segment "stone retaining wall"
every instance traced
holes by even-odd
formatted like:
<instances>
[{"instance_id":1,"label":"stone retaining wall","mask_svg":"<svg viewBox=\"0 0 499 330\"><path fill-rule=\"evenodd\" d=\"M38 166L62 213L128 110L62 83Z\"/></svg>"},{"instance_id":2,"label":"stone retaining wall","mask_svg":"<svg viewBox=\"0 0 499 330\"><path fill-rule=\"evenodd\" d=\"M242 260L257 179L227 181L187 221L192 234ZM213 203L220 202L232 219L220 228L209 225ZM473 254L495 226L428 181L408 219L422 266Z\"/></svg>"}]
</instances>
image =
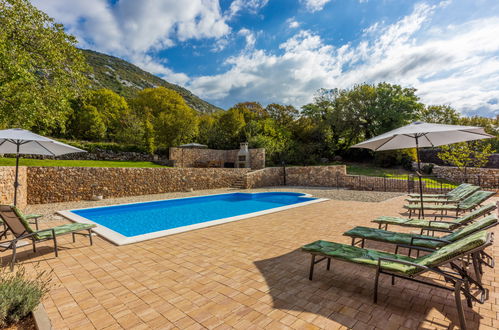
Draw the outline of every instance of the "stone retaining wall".
<instances>
[{"instance_id":1,"label":"stone retaining wall","mask_svg":"<svg viewBox=\"0 0 499 330\"><path fill-rule=\"evenodd\" d=\"M105 198L154 194L178 191L225 188L234 186L235 182L243 178L250 169L231 169L211 168L201 169L179 168L101 168L79 167L29 167L27 173L27 204L35 204L85 200L89 200L95 195L101 195Z\"/></svg>"},{"instance_id":2,"label":"stone retaining wall","mask_svg":"<svg viewBox=\"0 0 499 330\"><path fill-rule=\"evenodd\" d=\"M174 167L195 167L198 163L218 162L222 167L224 163L235 163L237 159L237 154L240 149L228 150L204 149L176 148L169 148L169 157L170 161L174 161ZM265 148L257 148L255 149L249 149L250 153L250 167L255 170L265 168Z\"/></svg>"},{"instance_id":3,"label":"stone retaining wall","mask_svg":"<svg viewBox=\"0 0 499 330\"><path fill-rule=\"evenodd\" d=\"M433 174L438 177L454 182L458 183L467 181L474 184L487 188L492 188L499 189L499 168L467 168L466 170L467 176L464 175L464 170L460 169L456 167L444 166L435 166L433 169Z\"/></svg>"},{"instance_id":4,"label":"stone retaining wall","mask_svg":"<svg viewBox=\"0 0 499 330\"><path fill-rule=\"evenodd\" d=\"M278 186L284 185L284 177L283 175L284 171L282 167L270 167L263 169L259 170L250 172L246 176L245 188L248 189L261 187Z\"/></svg>"},{"instance_id":5,"label":"stone retaining wall","mask_svg":"<svg viewBox=\"0 0 499 330\"><path fill-rule=\"evenodd\" d=\"M336 186L336 178L346 176L346 165L336 165L334 166L310 166L290 167L286 168L286 181L288 185L299 186L316 186L331 187Z\"/></svg>"},{"instance_id":6,"label":"stone retaining wall","mask_svg":"<svg viewBox=\"0 0 499 330\"><path fill-rule=\"evenodd\" d=\"M0 169L0 204L13 204L14 196L14 187L13 185L15 181L15 166L2 166ZM22 166L19 169L19 181L20 185L18 189L17 204L22 210L27 204L27 195L26 191L27 183L27 168Z\"/></svg>"}]
</instances>

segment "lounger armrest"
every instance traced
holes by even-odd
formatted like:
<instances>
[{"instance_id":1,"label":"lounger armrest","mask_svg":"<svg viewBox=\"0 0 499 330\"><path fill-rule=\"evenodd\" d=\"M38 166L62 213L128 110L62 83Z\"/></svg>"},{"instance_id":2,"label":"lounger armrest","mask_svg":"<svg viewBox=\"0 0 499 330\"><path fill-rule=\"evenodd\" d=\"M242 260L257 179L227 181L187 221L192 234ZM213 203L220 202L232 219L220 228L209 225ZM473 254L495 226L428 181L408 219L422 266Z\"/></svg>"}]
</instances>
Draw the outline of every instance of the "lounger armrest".
<instances>
[{"instance_id":1,"label":"lounger armrest","mask_svg":"<svg viewBox=\"0 0 499 330\"><path fill-rule=\"evenodd\" d=\"M32 234L38 234L38 233L50 231L52 234L52 238L55 238L56 237L55 230L56 229L50 228L46 229L44 229L32 232L34 233Z\"/></svg>"},{"instance_id":2,"label":"lounger armrest","mask_svg":"<svg viewBox=\"0 0 499 330\"><path fill-rule=\"evenodd\" d=\"M13 240L11 241L17 241L27 238L29 238L37 234L40 231L34 231L36 232L27 233L18 237L17 237Z\"/></svg>"},{"instance_id":3,"label":"lounger armrest","mask_svg":"<svg viewBox=\"0 0 499 330\"><path fill-rule=\"evenodd\" d=\"M419 264L408 261L390 258L383 257L379 257L381 258L378 258L378 268L382 269L381 268L381 262L384 261L397 263L409 266L413 266L418 268L426 270L430 270L430 268Z\"/></svg>"},{"instance_id":4,"label":"lounger armrest","mask_svg":"<svg viewBox=\"0 0 499 330\"><path fill-rule=\"evenodd\" d=\"M428 252L434 252L435 250L435 249L424 247L417 246L411 245L401 244L397 244L398 247L401 247L410 249L423 251Z\"/></svg>"},{"instance_id":5,"label":"lounger armrest","mask_svg":"<svg viewBox=\"0 0 499 330\"><path fill-rule=\"evenodd\" d=\"M433 241L450 244L451 243L452 243L451 241L440 238L434 237L411 237L411 241L410 245L413 246L414 244L414 240L422 240Z\"/></svg>"}]
</instances>

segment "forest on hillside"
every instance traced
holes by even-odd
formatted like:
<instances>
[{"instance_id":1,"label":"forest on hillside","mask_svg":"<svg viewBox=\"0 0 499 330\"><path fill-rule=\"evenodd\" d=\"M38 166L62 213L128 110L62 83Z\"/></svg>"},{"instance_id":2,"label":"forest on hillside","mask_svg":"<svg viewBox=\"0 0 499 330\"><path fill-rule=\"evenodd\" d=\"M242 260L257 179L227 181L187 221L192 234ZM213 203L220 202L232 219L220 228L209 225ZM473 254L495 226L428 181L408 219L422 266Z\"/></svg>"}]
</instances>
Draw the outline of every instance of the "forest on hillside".
<instances>
[{"instance_id":1,"label":"forest on hillside","mask_svg":"<svg viewBox=\"0 0 499 330\"><path fill-rule=\"evenodd\" d=\"M198 142L219 149L236 149L241 141L248 141L251 147L266 147L269 163L314 164L331 161L339 156L348 160L371 159L375 156L370 151L349 149L351 145L417 120L439 123L482 126L491 134L499 136L499 118L465 117L448 105L425 105L418 98L416 89L388 83L360 84L348 89L322 89L317 92L312 102L298 109L290 105L273 103L265 106L253 101L238 103L229 109L205 113L194 110L179 92L162 86L143 89L135 93L119 94L115 91L97 86L92 81L92 70L81 50L76 48L77 40L65 32L64 27L33 6L26 0L0 0L0 24L3 28L0 33L0 128L21 127L58 138L92 141L102 146L162 154L170 147L185 143ZM409 163L413 156L411 151L376 153L376 161L386 165L403 165ZM492 150L499 151L498 138L481 143L491 145Z\"/></svg>"}]
</instances>

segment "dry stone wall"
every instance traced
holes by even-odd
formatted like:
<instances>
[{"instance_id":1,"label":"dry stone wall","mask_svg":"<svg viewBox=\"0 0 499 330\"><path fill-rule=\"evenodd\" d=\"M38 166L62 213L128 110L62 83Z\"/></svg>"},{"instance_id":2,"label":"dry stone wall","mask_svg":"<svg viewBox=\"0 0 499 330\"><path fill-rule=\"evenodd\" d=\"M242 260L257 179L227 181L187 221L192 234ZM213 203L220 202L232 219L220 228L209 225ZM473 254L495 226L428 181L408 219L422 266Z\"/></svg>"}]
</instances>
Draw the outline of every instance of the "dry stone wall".
<instances>
[{"instance_id":1,"label":"dry stone wall","mask_svg":"<svg viewBox=\"0 0 499 330\"><path fill-rule=\"evenodd\" d=\"M254 188L263 187L277 186L284 185L284 171L282 167L271 167L251 172L246 175L246 183L245 187L248 189Z\"/></svg>"},{"instance_id":2,"label":"dry stone wall","mask_svg":"<svg viewBox=\"0 0 499 330\"><path fill-rule=\"evenodd\" d=\"M169 148L169 159L174 162L174 167L196 167L196 164L200 163L217 162L223 166L224 163L235 163L237 159L237 154L240 149L228 150L204 149L174 148ZM257 148L255 149L249 149L250 153L250 167L255 170L265 168L265 148Z\"/></svg>"},{"instance_id":3,"label":"dry stone wall","mask_svg":"<svg viewBox=\"0 0 499 330\"><path fill-rule=\"evenodd\" d=\"M224 188L231 187L248 173L249 169L204 168L200 169L182 168L101 168L79 167L29 167L27 174L27 200L28 204L34 204L85 200L89 200L95 195L101 195L105 198L114 197L120 197L162 193L179 191Z\"/></svg>"},{"instance_id":4,"label":"dry stone wall","mask_svg":"<svg viewBox=\"0 0 499 330\"><path fill-rule=\"evenodd\" d=\"M0 168L0 204L13 204L14 196L15 169L16 167L10 166L4 166ZM18 189L17 204L22 210L27 204L27 168L22 166L19 169L19 181L20 185Z\"/></svg>"},{"instance_id":5,"label":"dry stone wall","mask_svg":"<svg viewBox=\"0 0 499 330\"><path fill-rule=\"evenodd\" d=\"M433 174L440 178L446 179L450 181L458 183L467 181L467 182L479 185L479 186L487 188L499 189L499 168L466 168L466 178L463 170L456 167L444 166L435 166L433 169Z\"/></svg>"}]
</instances>

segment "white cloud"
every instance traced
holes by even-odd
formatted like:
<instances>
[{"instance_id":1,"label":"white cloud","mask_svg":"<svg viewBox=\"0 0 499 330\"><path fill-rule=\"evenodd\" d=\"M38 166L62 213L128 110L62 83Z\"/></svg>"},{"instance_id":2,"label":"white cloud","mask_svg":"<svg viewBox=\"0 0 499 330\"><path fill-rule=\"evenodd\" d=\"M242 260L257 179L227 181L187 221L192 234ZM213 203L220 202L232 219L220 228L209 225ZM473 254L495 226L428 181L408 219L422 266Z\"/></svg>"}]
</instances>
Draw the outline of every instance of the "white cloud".
<instances>
[{"instance_id":1,"label":"white cloud","mask_svg":"<svg viewBox=\"0 0 499 330\"><path fill-rule=\"evenodd\" d=\"M246 45L246 49L250 49L254 48L254 47L256 40L254 33L248 29L244 28L243 28L238 31L238 35L243 36L245 39Z\"/></svg>"},{"instance_id":2,"label":"white cloud","mask_svg":"<svg viewBox=\"0 0 499 330\"><path fill-rule=\"evenodd\" d=\"M287 18L286 22L288 25L288 27L292 29L297 28L301 25L300 24L298 21L296 21L294 17L292 17L288 19Z\"/></svg>"},{"instance_id":3,"label":"white cloud","mask_svg":"<svg viewBox=\"0 0 499 330\"><path fill-rule=\"evenodd\" d=\"M310 12L312 12L321 11L326 4L332 0L302 0L302 1L305 5L306 9Z\"/></svg>"},{"instance_id":4,"label":"white cloud","mask_svg":"<svg viewBox=\"0 0 499 330\"><path fill-rule=\"evenodd\" d=\"M451 26L441 26L436 34L434 29L427 29L431 22L431 18L439 7L418 4L411 14L388 26L381 23L369 29L369 34L357 43L334 47L325 43L320 36L310 31L302 30L280 45L283 54L277 55L257 48L225 60L226 72L217 75L196 77L188 81L188 87L200 95L212 100L229 100L233 102L252 100L264 103L279 102L300 106L310 101L315 91L320 88L348 88L363 82L374 83L384 81L417 88L422 101L429 104L449 104L464 112L479 110L483 114L499 113L499 106L495 100L499 99L499 37L499 17L482 18Z\"/></svg>"},{"instance_id":5,"label":"white cloud","mask_svg":"<svg viewBox=\"0 0 499 330\"><path fill-rule=\"evenodd\" d=\"M192 39L212 38L218 39L230 33L230 28L221 12L218 0L191 0L187 1L169 0L121 0L113 5L104 0L69 1L65 0L33 0L33 4L65 25L69 32L77 36L82 47L90 47L97 50L132 59L138 57L142 57L148 52L172 47L177 43Z\"/></svg>"},{"instance_id":6,"label":"white cloud","mask_svg":"<svg viewBox=\"0 0 499 330\"><path fill-rule=\"evenodd\" d=\"M261 9L266 6L269 0L234 0L231 4L229 8L227 16L231 18L235 16L242 11L246 10L252 13L256 13Z\"/></svg>"}]
</instances>

